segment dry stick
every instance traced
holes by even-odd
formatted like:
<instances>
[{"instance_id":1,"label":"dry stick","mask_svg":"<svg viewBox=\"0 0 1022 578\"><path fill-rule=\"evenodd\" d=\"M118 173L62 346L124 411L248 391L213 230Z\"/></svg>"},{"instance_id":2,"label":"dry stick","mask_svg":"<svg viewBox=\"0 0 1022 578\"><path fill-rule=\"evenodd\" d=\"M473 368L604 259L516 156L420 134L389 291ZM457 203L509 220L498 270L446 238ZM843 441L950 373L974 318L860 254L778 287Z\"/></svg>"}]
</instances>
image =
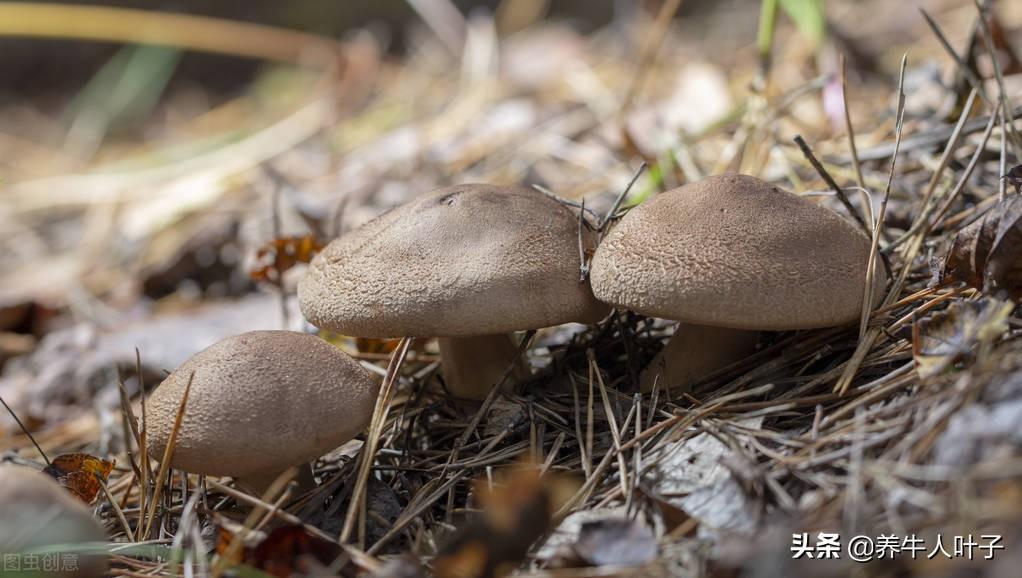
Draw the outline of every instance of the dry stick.
<instances>
[{"instance_id":1,"label":"dry stick","mask_svg":"<svg viewBox=\"0 0 1022 578\"><path fill-rule=\"evenodd\" d=\"M867 235L871 235L871 230L863 218L850 202L843 190L834 180L819 161L801 135L798 135L793 139L812 166L826 183L835 193L842 204Z\"/></svg>"},{"instance_id":2,"label":"dry stick","mask_svg":"<svg viewBox=\"0 0 1022 578\"><path fill-rule=\"evenodd\" d=\"M578 209L587 214L598 222L600 218L594 211L585 207L584 202L578 202L558 196L549 189L539 184L532 184L531 187L537 191L564 205Z\"/></svg>"},{"instance_id":3,"label":"dry stick","mask_svg":"<svg viewBox=\"0 0 1022 578\"><path fill-rule=\"evenodd\" d=\"M899 75L896 131L895 140L895 148L892 156L890 169L876 225L873 231L870 258L870 263L875 263L879 240L882 230L891 188L895 172L897 157L900 147L904 123L905 96L904 87L904 81L907 62L907 53L902 56ZM866 332L860 339L855 351L847 363L843 372L835 386L834 391L840 395L844 395L880 333L880 328L875 328ZM908 264L904 264L902 272L897 281L891 287L889 292L884 300L882 305L888 305L897 298L909 270ZM871 279L872 267L867 270L867 279ZM871 283L866 287L866 291L871 291Z\"/></svg>"},{"instance_id":4,"label":"dry stick","mask_svg":"<svg viewBox=\"0 0 1022 578\"><path fill-rule=\"evenodd\" d=\"M638 179L647 168L647 163L643 161L632 177L628 184L617 197L609 210L598 224L598 232L602 235L605 231L608 225L612 219L616 218L619 209L622 203Z\"/></svg>"},{"instance_id":5,"label":"dry stick","mask_svg":"<svg viewBox=\"0 0 1022 578\"><path fill-rule=\"evenodd\" d=\"M842 98L846 128L853 165L856 175L858 184L863 197L864 208L871 205L870 200L866 191L866 187L856 147L855 136L847 94L846 56L843 53L840 58L840 78L842 90Z\"/></svg>"},{"instance_id":6,"label":"dry stick","mask_svg":"<svg viewBox=\"0 0 1022 578\"><path fill-rule=\"evenodd\" d=\"M995 78L998 88L1000 105L1003 111L1010 111L1011 108L1005 88L1000 63L992 38L991 32L986 17L986 6L980 4L978 0L973 0L978 12L979 20L979 26L986 50L991 60ZM1014 132L1014 123L1010 122L1010 136L1014 137L1013 142L1016 148L1016 155L1022 157L1022 144L1019 143L1019 135Z\"/></svg>"},{"instance_id":7,"label":"dry stick","mask_svg":"<svg viewBox=\"0 0 1022 578\"><path fill-rule=\"evenodd\" d=\"M622 116L627 112L636 96L641 90L649 70L654 63L667 32L672 19L681 5L681 0L667 0L661 7L654 24L654 30L647 36L641 52L636 73L626 93L618 114Z\"/></svg>"},{"instance_id":8,"label":"dry stick","mask_svg":"<svg viewBox=\"0 0 1022 578\"><path fill-rule=\"evenodd\" d=\"M48 466L50 466L51 462L47 455L36 441L30 432L10 406L0 396L0 402L16 422L19 427L32 443L40 454Z\"/></svg>"},{"instance_id":9,"label":"dry stick","mask_svg":"<svg viewBox=\"0 0 1022 578\"><path fill-rule=\"evenodd\" d=\"M194 371L190 376L183 393L171 432L161 460L160 468L156 480L157 482L153 497L149 505L149 509L142 539L145 540L149 537L155 517L156 507L160 500L163 488L163 481L170 466L170 462L174 452L177 436L182 422L194 375Z\"/></svg>"},{"instance_id":10,"label":"dry stick","mask_svg":"<svg viewBox=\"0 0 1022 578\"><path fill-rule=\"evenodd\" d=\"M133 44L165 45L192 50L295 63L307 62L303 57L315 46L339 51L343 45L329 38L282 28L208 17L143 10L90 6L74 6L35 2L5 2L0 5L0 35L10 36L74 39Z\"/></svg>"},{"instance_id":11,"label":"dry stick","mask_svg":"<svg viewBox=\"0 0 1022 578\"><path fill-rule=\"evenodd\" d=\"M350 501L343 528L338 538L338 543L347 542L353 530L357 515L364 504L366 487L376 453L378 441L384 427L395 383L397 382L400 368L404 361L413 338L404 337L399 343L392 357L385 377L375 404L372 419L365 443L360 454L358 477Z\"/></svg>"}]
</instances>

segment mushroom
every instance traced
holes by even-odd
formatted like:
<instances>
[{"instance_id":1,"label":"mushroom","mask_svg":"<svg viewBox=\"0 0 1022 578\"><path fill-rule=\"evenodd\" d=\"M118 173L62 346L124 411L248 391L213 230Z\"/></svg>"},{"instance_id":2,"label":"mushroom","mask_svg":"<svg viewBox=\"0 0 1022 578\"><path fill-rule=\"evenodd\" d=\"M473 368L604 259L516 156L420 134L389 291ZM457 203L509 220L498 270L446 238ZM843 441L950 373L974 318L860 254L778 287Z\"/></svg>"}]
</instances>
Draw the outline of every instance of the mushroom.
<instances>
[{"instance_id":1,"label":"mushroom","mask_svg":"<svg viewBox=\"0 0 1022 578\"><path fill-rule=\"evenodd\" d=\"M640 376L640 388L649 391L659 370L665 386L685 386L749 354L755 348L758 330L790 330L840 326L860 319L871 240L838 215L818 205L751 176L728 174L715 176L662 193L630 211L605 237L592 258L591 281L595 295L606 303L650 316L681 321L669 343ZM874 298L880 298L887 279L881 267L874 269Z\"/></svg>"},{"instance_id":2,"label":"mushroom","mask_svg":"<svg viewBox=\"0 0 1022 578\"><path fill-rule=\"evenodd\" d=\"M303 465L298 478L304 490L313 484L309 462L344 443L363 431L370 421L379 386L365 368L335 347L313 335L289 331L253 331L221 340L191 357L165 379L147 401L148 454L159 461L165 453L187 383L192 383L169 465L191 473L234 477L239 484L261 495L275 479L290 467Z\"/></svg>"},{"instance_id":3,"label":"mushroom","mask_svg":"<svg viewBox=\"0 0 1022 578\"><path fill-rule=\"evenodd\" d=\"M0 466L0 550L4 555L23 556L15 559L15 568L10 568L8 558L4 560L4 570L24 570L27 575L33 573L25 564L28 555L34 557L36 570L43 569L43 573L35 572L36 576L100 577L106 575L107 563L103 555L87 553L76 548L87 543L105 542L105 533L88 508L63 488L50 476L32 469L11 465ZM52 564L44 566L40 561L51 555Z\"/></svg>"},{"instance_id":4,"label":"mushroom","mask_svg":"<svg viewBox=\"0 0 1022 578\"><path fill-rule=\"evenodd\" d=\"M505 390L530 374L509 334L516 331L540 328L570 322L596 322L608 309L594 298L588 283L580 280L579 245L590 246L589 232L580 229L579 213L529 187L465 184L436 190L386 213L329 244L314 260L298 287L300 308L308 321L321 328L359 337L438 337L443 376L450 393L459 398L482 400L509 370Z\"/></svg>"}]
</instances>

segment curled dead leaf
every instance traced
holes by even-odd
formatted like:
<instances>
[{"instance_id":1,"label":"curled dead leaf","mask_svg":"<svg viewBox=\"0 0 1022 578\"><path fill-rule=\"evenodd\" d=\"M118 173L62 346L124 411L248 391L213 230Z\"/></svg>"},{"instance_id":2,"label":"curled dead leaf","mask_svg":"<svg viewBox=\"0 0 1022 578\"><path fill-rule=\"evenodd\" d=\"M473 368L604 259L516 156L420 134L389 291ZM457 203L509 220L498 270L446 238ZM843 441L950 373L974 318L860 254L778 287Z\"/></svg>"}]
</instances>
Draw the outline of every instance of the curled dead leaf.
<instances>
[{"instance_id":1,"label":"curled dead leaf","mask_svg":"<svg viewBox=\"0 0 1022 578\"><path fill-rule=\"evenodd\" d=\"M1008 330L1007 318L1015 306L1009 302L986 298L978 301L955 302L946 310L931 315L915 324L913 328L913 355L919 377L926 378L939 374L959 362L969 359L973 354L977 345L992 343Z\"/></svg>"},{"instance_id":2,"label":"curled dead leaf","mask_svg":"<svg viewBox=\"0 0 1022 578\"><path fill-rule=\"evenodd\" d=\"M93 504L101 489L101 483L105 484L114 466L114 462L101 459L85 453L71 453L56 456L43 471L57 480L60 485L87 504Z\"/></svg>"},{"instance_id":3,"label":"curled dead leaf","mask_svg":"<svg viewBox=\"0 0 1022 578\"><path fill-rule=\"evenodd\" d=\"M943 261L939 277L942 280L959 281L993 295L1004 293L1013 300L1022 299L1022 197L1016 195L1009 198L989 211L982 217L957 233ZM1022 187L1022 164L1013 168L1005 178L1018 189Z\"/></svg>"}]
</instances>

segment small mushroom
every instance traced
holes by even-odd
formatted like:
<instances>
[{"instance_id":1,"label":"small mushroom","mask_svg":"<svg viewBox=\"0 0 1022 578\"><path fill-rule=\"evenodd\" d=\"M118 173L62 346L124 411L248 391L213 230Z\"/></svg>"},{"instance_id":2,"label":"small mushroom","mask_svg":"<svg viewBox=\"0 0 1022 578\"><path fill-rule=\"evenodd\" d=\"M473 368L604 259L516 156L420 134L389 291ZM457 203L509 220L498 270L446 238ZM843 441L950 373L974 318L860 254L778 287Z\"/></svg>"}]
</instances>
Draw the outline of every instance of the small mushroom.
<instances>
[{"instance_id":1,"label":"small mushroom","mask_svg":"<svg viewBox=\"0 0 1022 578\"><path fill-rule=\"evenodd\" d=\"M465 184L436 190L390 211L331 243L316 257L298 287L299 302L306 320L319 327L358 337L439 337L443 376L454 397L482 400L508 369L512 367L505 389L530 375L508 333L572 322L594 322L608 310L593 297L589 284L580 280L579 234L584 246L591 246L588 231L579 232L579 213L540 192L524 187Z\"/></svg>"},{"instance_id":2,"label":"small mushroom","mask_svg":"<svg viewBox=\"0 0 1022 578\"><path fill-rule=\"evenodd\" d=\"M335 347L317 337L303 333L287 331L253 331L224 339L194 355L164 380L147 401L148 454L158 461L164 455L187 384L192 383L171 459L171 466L192 473L231 477L250 490L262 494L276 478L290 467L303 465L300 481L307 490L312 480L309 462L358 435L369 424L379 386L365 368Z\"/></svg>"},{"instance_id":3,"label":"small mushroom","mask_svg":"<svg viewBox=\"0 0 1022 578\"><path fill-rule=\"evenodd\" d=\"M640 386L648 392L658 371L664 386L685 386L749 354L756 347L757 331L821 328L852 323L860 318L871 240L838 215L818 205L751 176L728 174L710 177L658 195L630 211L605 237L594 255L591 274L593 291L601 301L649 316L681 321L671 341L640 377ZM887 277L879 265L874 276L874 298L880 299Z\"/></svg>"},{"instance_id":4,"label":"small mushroom","mask_svg":"<svg viewBox=\"0 0 1022 578\"><path fill-rule=\"evenodd\" d=\"M0 466L0 551L5 555L3 576L9 570L17 577L19 568L26 575L97 578L106 575L107 563L104 555L90 554L77 548L83 544L107 541L105 533L88 508L57 483L53 478L39 471L12 465ZM10 561L6 555L15 556ZM35 570L27 567L30 562Z\"/></svg>"}]
</instances>

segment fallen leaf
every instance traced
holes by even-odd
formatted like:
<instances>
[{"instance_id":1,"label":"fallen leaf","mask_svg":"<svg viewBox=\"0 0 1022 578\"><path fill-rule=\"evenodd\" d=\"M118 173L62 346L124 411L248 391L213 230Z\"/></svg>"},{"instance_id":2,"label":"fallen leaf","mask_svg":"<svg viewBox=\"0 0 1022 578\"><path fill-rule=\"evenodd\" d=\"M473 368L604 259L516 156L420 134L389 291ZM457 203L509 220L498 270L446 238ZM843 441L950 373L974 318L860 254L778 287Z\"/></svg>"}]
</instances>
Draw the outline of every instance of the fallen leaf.
<instances>
[{"instance_id":1,"label":"fallen leaf","mask_svg":"<svg viewBox=\"0 0 1022 578\"><path fill-rule=\"evenodd\" d=\"M87 504L93 504L101 488L101 483L105 484L114 466L114 462L101 459L85 453L71 453L56 456L43 471L57 480L59 484Z\"/></svg>"},{"instance_id":2,"label":"fallen leaf","mask_svg":"<svg viewBox=\"0 0 1022 578\"><path fill-rule=\"evenodd\" d=\"M255 281L278 282L286 271L301 263L309 263L316 254L323 248L323 244L310 234L305 236L276 238L261 247L256 254L256 260L261 265L250 270L250 277Z\"/></svg>"},{"instance_id":3,"label":"fallen leaf","mask_svg":"<svg viewBox=\"0 0 1022 578\"><path fill-rule=\"evenodd\" d=\"M1022 196L1012 196L989 211L982 217L957 233L942 263L939 280L959 281L993 295L1004 293L1013 300L1022 299ZM1011 170L1006 180L1022 188L1022 164Z\"/></svg>"},{"instance_id":4,"label":"fallen leaf","mask_svg":"<svg viewBox=\"0 0 1022 578\"><path fill-rule=\"evenodd\" d=\"M528 463L514 468L491 486L484 480L476 481L476 497L481 513L460 529L434 561L435 575L439 578L494 578L508 575L519 566L533 543L551 530L552 516L575 492L578 484L564 477L551 475L541 476L538 466Z\"/></svg>"},{"instance_id":5,"label":"fallen leaf","mask_svg":"<svg viewBox=\"0 0 1022 578\"><path fill-rule=\"evenodd\" d=\"M1007 318L1015 306L1009 302L988 298L977 301L954 302L947 310L935 313L913 325L913 355L919 377L926 378L939 374L953 365L970 357L978 343L992 343L1008 330Z\"/></svg>"},{"instance_id":6,"label":"fallen leaf","mask_svg":"<svg viewBox=\"0 0 1022 578\"><path fill-rule=\"evenodd\" d=\"M302 524L289 524L275 528L252 545L246 545L232 554L230 547L236 536L235 532L221 524L218 528L218 538L216 548L218 555L234 565L242 565L259 570L277 578L289 578L293 576L315 575L315 571L323 567L328 567L343 554L342 548L337 544L310 533ZM260 534L249 537L249 544Z\"/></svg>"},{"instance_id":7,"label":"fallen leaf","mask_svg":"<svg viewBox=\"0 0 1022 578\"><path fill-rule=\"evenodd\" d=\"M633 519L618 517L592 521L583 523L577 543L573 546L573 550L580 560L591 566L637 566L651 562L656 558L658 550L657 541L651 528L646 524Z\"/></svg>"},{"instance_id":8,"label":"fallen leaf","mask_svg":"<svg viewBox=\"0 0 1022 578\"><path fill-rule=\"evenodd\" d=\"M743 490L741 485L726 464L732 453L731 448L709 433L702 433L690 439L665 444L657 453L647 455L643 470L647 472L643 480L644 485L661 500L700 522L700 531L723 530L748 531L755 527L760 508ZM747 428L757 429L761 426L762 418L751 418L740 423Z\"/></svg>"}]
</instances>

